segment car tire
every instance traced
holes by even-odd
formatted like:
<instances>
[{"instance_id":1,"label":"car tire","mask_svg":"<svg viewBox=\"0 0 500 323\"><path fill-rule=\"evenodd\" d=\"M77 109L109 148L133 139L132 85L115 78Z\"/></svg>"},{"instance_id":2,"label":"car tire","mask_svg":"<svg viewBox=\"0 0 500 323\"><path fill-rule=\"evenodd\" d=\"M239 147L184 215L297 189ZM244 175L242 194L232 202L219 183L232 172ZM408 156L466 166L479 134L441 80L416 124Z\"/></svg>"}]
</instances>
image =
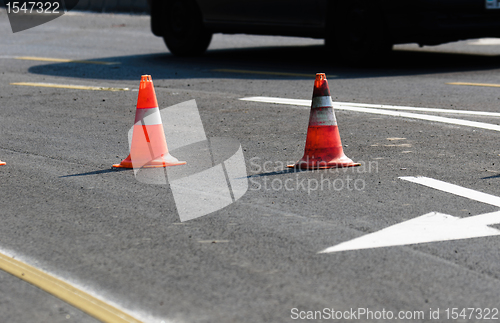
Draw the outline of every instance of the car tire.
<instances>
[{"instance_id":1,"label":"car tire","mask_svg":"<svg viewBox=\"0 0 500 323\"><path fill-rule=\"evenodd\" d=\"M165 16L163 38L165 43L170 52L176 56L195 56L203 54L209 46L213 35L203 26L202 15L200 10L194 1L190 0L168 0L165 6L164 18Z\"/></svg>"},{"instance_id":2,"label":"car tire","mask_svg":"<svg viewBox=\"0 0 500 323\"><path fill-rule=\"evenodd\" d=\"M375 1L346 1L336 7L330 16L334 20L329 23L329 32L324 42L329 50L334 51L337 56L347 63L360 65L367 64L372 64L380 61L391 52L393 45L388 41L385 29L385 25L383 15Z\"/></svg>"}]
</instances>

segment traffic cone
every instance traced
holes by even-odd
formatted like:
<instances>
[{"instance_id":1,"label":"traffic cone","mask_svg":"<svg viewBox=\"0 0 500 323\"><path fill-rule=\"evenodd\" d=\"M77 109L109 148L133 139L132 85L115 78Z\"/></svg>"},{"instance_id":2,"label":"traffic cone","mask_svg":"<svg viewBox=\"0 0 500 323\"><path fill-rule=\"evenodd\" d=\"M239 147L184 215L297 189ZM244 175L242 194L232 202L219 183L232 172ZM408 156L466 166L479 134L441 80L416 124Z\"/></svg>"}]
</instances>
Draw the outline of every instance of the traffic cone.
<instances>
[{"instance_id":1,"label":"traffic cone","mask_svg":"<svg viewBox=\"0 0 500 323\"><path fill-rule=\"evenodd\" d=\"M6 163L1 161L0 159L0 166L5 165L6 165Z\"/></svg>"},{"instance_id":2,"label":"traffic cone","mask_svg":"<svg viewBox=\"0 0 500 323\"><path fill-rule=\"evenodd\" d=\"M333 105L327 80L324 73L317 73L315 81L309 123L307 134L304 157L293 165L287 165L290 167L304 169L320 169L340 167L344 167L359 166L359 163L355 163L344 154L338 128L337 123L333 109Z\"/></svg>"},{"instance_id":3,"label":"traffic cone","mask_svg":"<svg viewBox=\"0 0 500 323\"><path fill-rule=\"evenodd\" d=\"M187 164L185 161L180 161L169 154L160 114L152 80L150 75L143 75L141 79L137 104L136 114L133 129L131 148L129 156L123 160L120 164L113 165L113 167L122 168L133 168L137 169L142 168L162 167Z\"/></svg>"}]
</instances>

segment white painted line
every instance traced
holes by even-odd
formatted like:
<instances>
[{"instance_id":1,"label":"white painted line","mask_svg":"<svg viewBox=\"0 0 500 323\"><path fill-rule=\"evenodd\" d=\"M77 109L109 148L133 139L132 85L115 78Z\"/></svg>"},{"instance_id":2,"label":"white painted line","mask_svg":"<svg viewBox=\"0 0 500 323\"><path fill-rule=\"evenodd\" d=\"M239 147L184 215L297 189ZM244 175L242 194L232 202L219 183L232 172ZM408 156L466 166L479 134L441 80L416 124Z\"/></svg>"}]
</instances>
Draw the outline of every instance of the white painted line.
<instances>
[{"instance_id":1,"label":"white painted line","mask_svg":"<svg viewBox=\"0 0 500 323\"><path fill-rule=\"evenodd\" d=\"M488 225L500 223L500 211L479 215L467 218L461 218L436 212L432 212L418 217L386 228L371 234L368 234L352 240L328 248L318 253L328 253L351 250L356 250L426 243L440 241L458 240L490 236L495 236L500 235L500 231L494 228L488 227Z\"/></svg>"},{"instance_id":2,"label":"white painted line","mask_svg":"<svg viewBox=\"0 0 500 323\"><path fill-rule=\"evenodd\" d=\"M267 103L286 104L291 105L306 106L311 107L312 101L313 100L295 99L280 98L274 97L248 97L246 98L241 98L239 99L245 101L260 102Z\"/></svg>"},{"instance_id":3,"label":"white painted line","mask_svg":"<svg viewBox=\"0 0 500 323\"><path fill-rule=\"evenodd\" d=\"M500 113L493 112L479 111L464 110L448 109L428 108L418 107L411 107L399 106L385 105L363 104L352 103L336 102L337 104L342 105L351 106L368 107L382 109L396 110L415 111L435 113L458 114L483 116L500 117Z\"/></svg>"},{"instance_id":4,"label":"white painted line","mask_svg":"<svg viewBox=\"0 0 500 323\"><path fill-rule=\"evenodd\" d=\"M343 106L360 107L364 107L382 109L394 110L415 111L436 113L459 114L470 115L485 116L500 117L500 113L493 112L465 110L447 109L430 108L401 106L385 105L369 104L349 102L333 102L333 104ZM260 97L241 98L240 100L259 102L272 103L285 104L305 106L311 106L311 100L291 99L282 98Z\"/></svg>"},{"instance_id":5,"label":"white painted line","mask_svg":"<svg viewBox=\"0 0 500 323\"><path fill-rule=\"evenodd\" d=\"M140 323L142 322L115 306L78 288L73 285L46 272L4 254L0 253L0 269L16 277L41 289L92 316L103 322L110 323Z\"/></svg>"},{"instance_id":6,"label":"white painted line","mask_svg":"<svg viewBox=\"0 0 500 323\"><path fill-rule=\"evenodd\" d=\"M67 273L63 276L47 270L38 268L40 262L35 259L27 257L14 251L0 248L0 270L10 273L18 278L39 288L92 316L104 323L156 323L160 322L169 323L174 323L173 320L156 316L150 312L136 306L132 310L130 304L126 305L120 300L124 296L111 293L101 286L93 287L95 284L90 281L80 280L73 275ZM51 267L50 264L45 264L41 267ZM110 295L106 298L104 294ZM175 320L176 323L180 321Z\"/></svg>"},{"instance_id":7,"label":"white painted line","mask_svg":"<svg viewBox=\"0 0 500 323\"><path fill-rule=\"evenodd\" d=\"M376 114L407 118L438 122L449 124L459 125L472 127L496 131L500 131L500 125L496 125L487 123L477 122L460 119L450 118L430 115L418 114L403 112L376 109L368 108L355 107L337 106L334 103L334 108L343 110L360 112Z\"/></svg>"},{"instance_id":8,"label":"white painted line","mask_svg":"<svg viewBox=\"0 0 500 323\"><path fill-rule=\"evenodd\" d=\"M490 236L500 235L500 230L487 226L500 223L500 211L495 212L488 213L465 218L461 218L446 214L435 212L428 213L418 217L354 239L328 248L319 253L329 253L341 251L367 249L393 246L397 246L442 241L458 240ZM477 191L430 178L424 177L400 177L400 179L412 182L470 199L492 205L500 207L500 197Z\"/></svg>"},{"instance_id":9,"label":"white painted line","mask_svg":"<svg viewBox=\"0 0 500 323\"><path fill-rule=\"evenodd\" d=\"M430 178L424 177L399 177L400 179L411 182L419 184L439 190L484 203L500 207L500 197L481 192L445 182Z\"/></svg>"},{"instance_id":10,"label":"white painted line","mask_svg":"<svg viewBox=\"0 0 500 323\"><path fill-rule=\"evenodd\" d=\"M382 109L392 109L387 106L380 106L376 109L372 108L367 108L350 105L346 105L343 103L333 102L334 109L359 112L384 115L431 121L449 124L468 126L478 128L489 130L500 131L500 125L471 121L459 119L443 117L431 115L419 114L387 110ZM269 103L284 104L302 106L311 106L311 100L301 100L264 97L252 97L248 98L241 98L240 100ZM481 112L489 115L491 113L485 112ZM453 110L454 113L461 110ZM436 109L431 109L434 113ZM445 111L448 109L439 109Z\"/></svg>"}]
</instances>

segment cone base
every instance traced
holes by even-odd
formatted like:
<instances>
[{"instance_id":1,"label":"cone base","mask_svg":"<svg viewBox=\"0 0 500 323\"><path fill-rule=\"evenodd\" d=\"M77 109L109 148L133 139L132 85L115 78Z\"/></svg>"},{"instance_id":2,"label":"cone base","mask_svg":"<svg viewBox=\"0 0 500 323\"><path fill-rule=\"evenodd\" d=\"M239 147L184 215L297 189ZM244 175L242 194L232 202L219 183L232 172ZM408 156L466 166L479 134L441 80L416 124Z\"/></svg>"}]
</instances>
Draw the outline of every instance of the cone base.
<instances>
[{"instance_id":1,"label":"cone base","mask_svg":"<svg viewBox=\"0 0 500 323\"><path fill-rule=\"evenodd\" d=\"M6 165L6 162L4 162L0 161L0 166L5 165Z\"/></svg>"},{"instance_id":2,"label":"cone base","mask_svg":"<svg viewBox=\"0 0 500 323\"><path fill-rule=\"evenodd\" d=\"M314 160L314 157L309 159L309 156L305 156L295 164L291 165L287 165L288 168L307 169L324 169L335 168L352 167L359 166L362 164L353 162L351 159L344 155L344 156L328 161L320 160Z\"/></svg>"},{"instance_id":3,"label":"cone base","mask_svg":"<svg viewBox=\"0 0 500 323\"><path fill-rule=\"evenodd\" d=\"M187 163L184 161L180 161L175 158L169 154L169 155L161 157L151 161L145 162L139 161L135 163L141 166L135 168L159 168L171 166L185 165ZM112 165L113 167L118 168L125 168L132 169L134 168L130 155L119 164Z\"/></svg>"}]
</instances>

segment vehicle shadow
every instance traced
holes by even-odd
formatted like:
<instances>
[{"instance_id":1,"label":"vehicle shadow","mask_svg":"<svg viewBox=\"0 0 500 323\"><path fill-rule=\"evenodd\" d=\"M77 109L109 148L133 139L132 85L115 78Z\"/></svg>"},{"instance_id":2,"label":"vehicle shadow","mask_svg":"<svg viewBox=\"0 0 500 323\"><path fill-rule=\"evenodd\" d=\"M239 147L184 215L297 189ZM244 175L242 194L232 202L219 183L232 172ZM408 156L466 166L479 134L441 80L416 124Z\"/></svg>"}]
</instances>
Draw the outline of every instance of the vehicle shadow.
<instances>
[{"instance_id":1,"label":"vehicle shadow","mask_svg":"<svg viewBox=\"0 0 500 323\"><path fill-rule=\"evenodd\" d=\"M137 80L137 75L154 74L154 79L230 78L243 79L309 79L319 72L338 78L362 78L396 76L472 71L496 69L500 67L500 55L490 56L474 54L403 50L395 50L382 59L371 64L345 65L340 59L320 45L312 46L288 46L208 50L205 55L198 57L176 57L167 52L152 54L97 58L91 60L117 63L119 64L106 65L71 63L46 63L29 68L29 73L51 76L91 79L116 80Z\"/></svg>"}]
</instances>

